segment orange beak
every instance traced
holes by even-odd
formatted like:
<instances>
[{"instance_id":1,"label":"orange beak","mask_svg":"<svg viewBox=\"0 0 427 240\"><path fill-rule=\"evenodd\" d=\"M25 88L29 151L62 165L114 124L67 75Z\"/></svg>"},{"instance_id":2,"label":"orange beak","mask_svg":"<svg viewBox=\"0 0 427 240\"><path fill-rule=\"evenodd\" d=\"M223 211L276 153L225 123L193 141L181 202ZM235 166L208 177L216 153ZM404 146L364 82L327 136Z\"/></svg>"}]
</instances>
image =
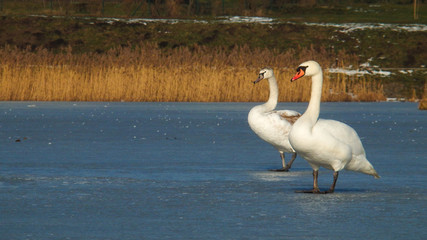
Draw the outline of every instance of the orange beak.
<instances>
[{"instance_id":1,"label":"orange beak","mask_svg":"<svg viewBox=\"0 0 427 240\"><path fill-rule=\"evenodd\" d=\"M292 82L304 76L305 74L305 72L303 68L299 68L298 67L297 72L293 78L291 79L291 83Z\"/></svg>"}]
</instances>

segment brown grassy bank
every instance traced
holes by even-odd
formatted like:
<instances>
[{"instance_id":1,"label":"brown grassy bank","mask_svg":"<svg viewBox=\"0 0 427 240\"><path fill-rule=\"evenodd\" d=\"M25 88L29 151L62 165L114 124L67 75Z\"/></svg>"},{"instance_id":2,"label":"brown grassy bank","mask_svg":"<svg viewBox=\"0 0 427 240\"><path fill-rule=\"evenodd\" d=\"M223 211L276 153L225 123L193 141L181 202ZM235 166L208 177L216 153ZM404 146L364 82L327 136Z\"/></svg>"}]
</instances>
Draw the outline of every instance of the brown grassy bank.
<instances>
[{"instance_id":1,"label":"brown grassy bank","mask_svg":"<svg viewBox=\"0 0 427 240\"><path fill-rule=\"evenodd\" d=\"M268 97L268 87L266 82L255 86L251 83L256 78L260 67L272 66L279 81L280 93L280 101L309 101L310 81L298 81L291 84L290 79L297 65L308 58L317 60L325 68L334 65L337 61L346 65L351 64L355 56L335 55L321 49L298 49L281 52L275 50L253 49L246 47L237 47L233 49L193 47L185 47L163 50L153 45L142 45L136 49L126 48L118 48L102 54L95 53L73 54L71 49L66 49L61 53L53 53L43 49L29 51L6 47L0 50L0 101L19 101L23 100L42 101L187 101L208 102L231 101L265 101ZM323 101L372 101L384 99L382 85L377 81L363 77L351 77L341 74L331 74L325 71Z\"/></svg>"}]
</instances>

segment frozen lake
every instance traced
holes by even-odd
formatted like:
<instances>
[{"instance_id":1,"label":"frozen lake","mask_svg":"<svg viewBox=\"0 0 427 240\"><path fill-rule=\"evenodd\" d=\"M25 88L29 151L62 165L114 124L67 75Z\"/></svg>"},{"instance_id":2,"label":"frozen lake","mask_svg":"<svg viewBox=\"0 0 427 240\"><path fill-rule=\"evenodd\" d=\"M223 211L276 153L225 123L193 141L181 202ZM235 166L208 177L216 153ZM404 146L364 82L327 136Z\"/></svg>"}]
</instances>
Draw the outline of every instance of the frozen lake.
<instances>
[{"instance_id":1,"label":"frozen lake","mask_svg":"<svg viewBox=\"0 0 427 240\"><path fill-rule=\"evenodd\" d=\"M382 178L378 180L364 174L342 171L334 194L326 195L301 194L294 191L312 188L312 170L303 158L297 158L289 173L275 173L266 170L282 166L278 152L255 135L247 125L247 113L256 103L110 103L0 102L0 239L233 239L425 239L427 227L427 111L419 111L415 103L322 103L321 117L343 121L355 128L361 138L367 152L367 156ZM332 172L324 169L319 174L320 189L328 189L332 180ZM307 103L281 103L279 109L305 110Z\"/></svg>"}]
</instances>

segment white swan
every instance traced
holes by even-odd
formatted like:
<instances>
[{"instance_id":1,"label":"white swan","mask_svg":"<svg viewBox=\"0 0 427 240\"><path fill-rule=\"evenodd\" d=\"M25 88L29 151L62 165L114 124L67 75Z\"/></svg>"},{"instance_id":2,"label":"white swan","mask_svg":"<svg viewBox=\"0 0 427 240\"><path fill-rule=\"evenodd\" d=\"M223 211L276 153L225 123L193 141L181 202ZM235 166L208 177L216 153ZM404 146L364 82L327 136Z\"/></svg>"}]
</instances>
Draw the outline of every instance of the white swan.
<instances>
[{"instance_id":1,"label":"white swan","mask_svg":"<svg viewBox=\"0 0 427 240\"><path fill-rule=\"evenodd\" d=\"M310 164L313 169L313 190L299 192L318 193L330 193L334 192L335 187L338 176L338 172L343 169L364 173L379 178L379 176L371 164L366 158L365 151L359 137L354 129L347 125L339 121L318 119L320 110L321 95L323 79L321 66L314 61L308 61L301 64L297 69L297 73L291 80L291 82L296 80L304 76L312 76L311 97L306 111L294 124L289 135L289 139L292 146L300 156L301 156ZM334 170L334 180L329 190L322 192L319 189L317 180L319 167L322 167Z\"/></svg>"},{"instance_id":2,"label":"white swan","mask_svg":"<svg viewBox=\"0 0 427 240\"><path fill-rule=\"evenodd\" d=\"M264 68L260 70L258 79L252 83L256 84L263 79L268 79L270 91L270 95L268 100L266 103L253 107L248 114L248 122L251 128L260 138L274 146L279 151L282 161L282 168L271 170L274 171L288 171L296 157L296 154L289 142L288 135L293 124L301 115L300 113L290 110L274 110L277 104L279 92L277 82L272 69L270 68ZM286 166L285 159L285 153L294 153L290 162Z\"/></svg>"}]
</instances>

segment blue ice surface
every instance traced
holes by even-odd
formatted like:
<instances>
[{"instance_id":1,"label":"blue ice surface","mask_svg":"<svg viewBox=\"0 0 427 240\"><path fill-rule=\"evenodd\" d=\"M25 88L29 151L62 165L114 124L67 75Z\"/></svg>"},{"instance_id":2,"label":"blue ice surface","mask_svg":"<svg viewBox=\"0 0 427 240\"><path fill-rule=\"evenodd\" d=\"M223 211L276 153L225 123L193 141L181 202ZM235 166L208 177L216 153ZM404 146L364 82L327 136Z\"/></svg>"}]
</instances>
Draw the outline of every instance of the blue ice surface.
<instances>
[{"instance_id":1,"label":"blue ice surface","mask_svg":"<svg viewBox=\"0 0 427 240\"><path fill-rule=\"evenodd\" d=\"M312 170L304 159L298 157L289 173L280 173L267 171L281 166L279 154L274 148L257 137L248 127L247 116L249 109L259 103L134 103L34 102L0 102L0 239L254 239L425 239L427 222L427 193L425 185L427 181L427 111L419 111L415 103L321 103L321 117L342 121L352 126L362 139L368 158L382 177L379 181L368 175L346 171L341 172L335 193L328 195L301 194L294 191L312 188ZM321 169L318 182L322 189L327 189L332 182L332 171ZM281 103L277 108L304 111L308 103Z\"/></svg>"}]
</instances>

